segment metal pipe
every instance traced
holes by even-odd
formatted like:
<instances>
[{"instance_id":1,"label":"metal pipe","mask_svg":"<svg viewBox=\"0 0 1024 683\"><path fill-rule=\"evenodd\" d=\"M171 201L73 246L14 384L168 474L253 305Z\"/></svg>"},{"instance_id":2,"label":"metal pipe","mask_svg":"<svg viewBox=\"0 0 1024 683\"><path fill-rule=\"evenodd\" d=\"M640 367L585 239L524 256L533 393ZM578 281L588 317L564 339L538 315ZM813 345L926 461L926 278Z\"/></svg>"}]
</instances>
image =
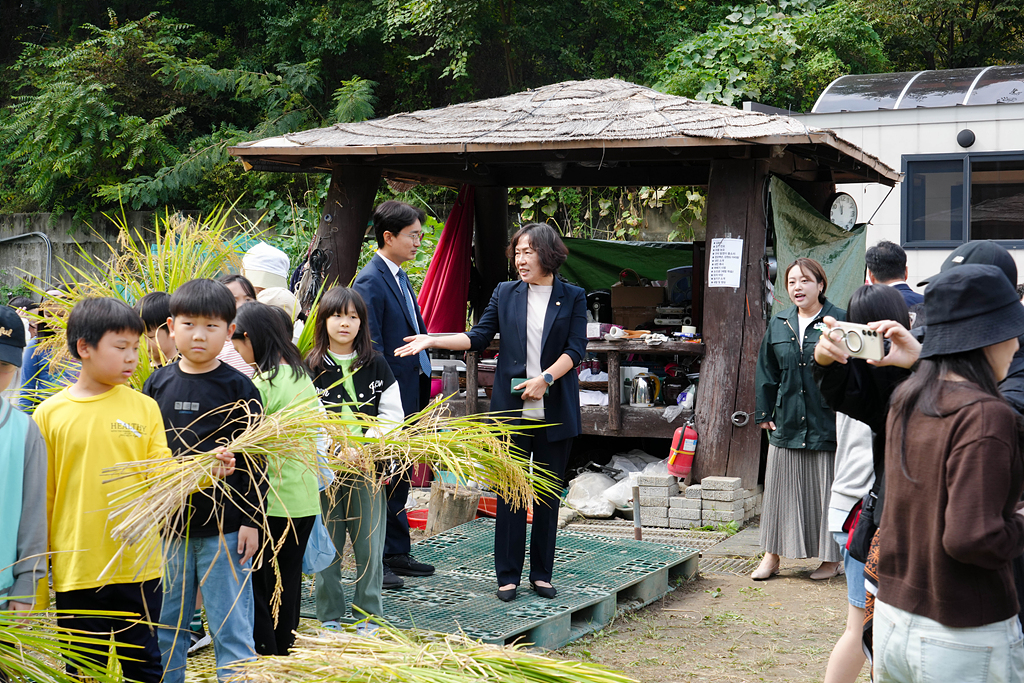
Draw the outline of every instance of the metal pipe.
<instances>
[{"instance_id":1,"label":"metal pipe","mask_svg":"<svg viewBox=\"0 0 1024 683\"><path fill-rule=\"evenodd\" d=\"M34 231L12 236L0 238L0 243L36 236L42 239L46 246L47 254L45 277L42 289L49 288L50 284L51 271L53 250L51 241L46 234L42 232Z\"/></svg>"}]
</instances>

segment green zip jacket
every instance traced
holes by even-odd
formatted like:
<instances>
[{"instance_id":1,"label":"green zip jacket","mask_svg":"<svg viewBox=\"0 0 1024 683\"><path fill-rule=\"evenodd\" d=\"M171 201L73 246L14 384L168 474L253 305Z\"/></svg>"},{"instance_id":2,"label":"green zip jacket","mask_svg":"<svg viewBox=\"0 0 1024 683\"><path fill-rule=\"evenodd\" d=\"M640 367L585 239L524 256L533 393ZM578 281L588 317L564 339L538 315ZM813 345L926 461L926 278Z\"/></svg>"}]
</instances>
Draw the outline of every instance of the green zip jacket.
<instances>
[{"instance_id":1,"label":"green zip jacket","mask_svg":"<svg viewBox=\"0 0 1024 683\"><path fill-rule=\"evenodd\" d=\"M799 340L798 308L793 306L771 319L761 345L755 377L756 405L755 419L758 424L773 421L777 428L769 433L769 442L775 446L793 449L836 450L835 412L826 404L815 383L812 370L813 351L821 333L812 327L825 316L831 316L839 320L845 320L846 312L826 300L820 312L808 328L801 348Z\"/></svg>"}]
</instances>

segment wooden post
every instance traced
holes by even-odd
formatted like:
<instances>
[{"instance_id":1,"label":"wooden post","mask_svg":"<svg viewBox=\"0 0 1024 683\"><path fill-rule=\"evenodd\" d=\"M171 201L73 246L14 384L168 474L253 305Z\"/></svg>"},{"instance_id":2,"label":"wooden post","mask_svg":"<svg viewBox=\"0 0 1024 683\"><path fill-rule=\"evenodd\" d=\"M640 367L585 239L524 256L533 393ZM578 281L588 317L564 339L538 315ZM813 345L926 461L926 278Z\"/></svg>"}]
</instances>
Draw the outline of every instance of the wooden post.
<instances>
[{"instance_id":1,"label":"wooden post","mask_svg":"<svg viewBox=\"0 0 1024 683\"><path fill-rule=\"evenodd\" d=\"M478 403L478 368L479 354L474 351L466 351L466 415L475 414L479 412Z\"/></svg>"},{"instance_id":2,"label":"wooden post","mask_svg":"<svg viewBox=\"0 0 1024 683\"><path fill-rule=\"evenodd\" d=\"M480 277L480 287L473 297L472 304L474 322L478 322L495 288L498 284L507 280L509 267L505 251L508 240L508 192L506 187L492 187L477 186L474 197L475 217L474 261Z\"/></svg>"},{"instance_id":3,"label":"wooden post","mask_svg":"<svg viewBox=\"0 0 1024 683\"><path fill-rule=\"evenodd\" d=\"M736 288L707 287L704 294L703 330L706 352L701 368L701 382L696 423L700 438L694 469L696 480L711 475L741 476L744 488L752 488L757 484L761 433L754 421L754 377L757 355L765 329L761 311L762 288L761 261L764 252L765 220L761 203L762 184L767 173L767 160L717 160L712 162L708 193L707 262L704 271L705 283L709 269L712 240L730 235L744 240L740 287ZM751 417L744 427L735 427L730 418L737 411L748 412Z\"/></svg>"},{"instance_id":4,"label":"wooden post","mask_svg":"<svg viewBox=\"0 0 1024 683\"><path fill-rule=\"evenodd\" d=\"M431 536L467 522L471 521L475 518L481 496L481 491L456 485L445 484L435 481L431 485L430 496L428 504L428 516L425 530L427 536Z\"/></svg>"},{"instance_id":5,"label":"wooden post","mask_svg":"<svg viewBox=\"0 0 1024 683\"><path fill-rule=\"evenodd\" d=\"M609 351L607 356L608 376L609 422L609 429L616 431L621 430L621 383L620 354L616 351Z\"/></svg>"},{"instance_id":6,"label":"wooden post","mask_svg":"<svg viewBox=\"0 0 1024 683\"><path fill-rule=\"evenodd\" d=\"M328 287L338 284L348 285L355 276L362 243L372 212L373 204L380 182L380 169L372 167L338 166L333 169L330 185L318 228L319 248L328 253L330 259L325 278Z\"/></svg>"}]
</instances>

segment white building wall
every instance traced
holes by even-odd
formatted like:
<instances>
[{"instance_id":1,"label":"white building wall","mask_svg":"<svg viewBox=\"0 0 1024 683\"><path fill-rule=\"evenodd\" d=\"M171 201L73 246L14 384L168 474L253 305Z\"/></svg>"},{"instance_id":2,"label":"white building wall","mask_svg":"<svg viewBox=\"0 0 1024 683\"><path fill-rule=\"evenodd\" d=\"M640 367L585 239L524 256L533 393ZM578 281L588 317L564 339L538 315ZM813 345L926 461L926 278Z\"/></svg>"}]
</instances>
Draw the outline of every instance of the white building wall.
<instances>
[{"instance_id":1,"label":"white building wall","mask_svg":"<svg viewBox=\"0 0 1024 683\"><path fill-rule=\"evenodd\" d=\"M840 137L863 149L896 170L902 170L903 155L964 153L968 152L1024 152L1024 104L997 104L989 105L792 115L810 127L831 129ZM860 222L866 221L878 210L867 230L867 246L884 239L900 243L901 189L898 184L887 199L888 187L877 184L851 184L838 186L840 190L849 193L857 202ZM909 282L914 289L918 281L936 273L950 249L907 248ZM956 141L957 132L967 127L975 133L976 141L970 148L961 148ZM1024 246L1010 249L1017 263L1020 279L1024 282Z\"/></svg>"}]
</instances>

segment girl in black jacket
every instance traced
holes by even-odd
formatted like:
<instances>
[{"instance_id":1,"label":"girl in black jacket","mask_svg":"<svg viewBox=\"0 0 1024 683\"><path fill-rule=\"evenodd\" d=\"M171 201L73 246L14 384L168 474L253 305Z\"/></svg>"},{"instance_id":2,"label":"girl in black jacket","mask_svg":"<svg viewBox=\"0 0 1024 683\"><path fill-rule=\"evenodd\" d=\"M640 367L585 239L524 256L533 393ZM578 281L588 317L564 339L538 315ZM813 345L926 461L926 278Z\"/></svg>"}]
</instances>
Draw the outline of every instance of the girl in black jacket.
<instances>
[{"instance_id":1,"label":"girl in black jacket","mask_svg":"<svg viewBox=\"0 0 1024 683\"><path fill-rule=\"evenodd\" d=\"M314 347L307 357L321 401L327 409L344 413L353 410L377 418L383 428L392 428L405 420L399 389L391 370L381 354L372 349L365 302L355 290L338 286L325 293L316 312L314 332ZM325 524L337 549L343 549L347 533L351 539L357 567L356 589L352 600L353 614L383 615L382 593L386 503L384 491L375 485L373 472L364 477L340 477L322 496ZM341 581L340 556L331 566L316 576L317 618L328 628L336 628L347 607Z\"/></svg>"}]
</instances>

